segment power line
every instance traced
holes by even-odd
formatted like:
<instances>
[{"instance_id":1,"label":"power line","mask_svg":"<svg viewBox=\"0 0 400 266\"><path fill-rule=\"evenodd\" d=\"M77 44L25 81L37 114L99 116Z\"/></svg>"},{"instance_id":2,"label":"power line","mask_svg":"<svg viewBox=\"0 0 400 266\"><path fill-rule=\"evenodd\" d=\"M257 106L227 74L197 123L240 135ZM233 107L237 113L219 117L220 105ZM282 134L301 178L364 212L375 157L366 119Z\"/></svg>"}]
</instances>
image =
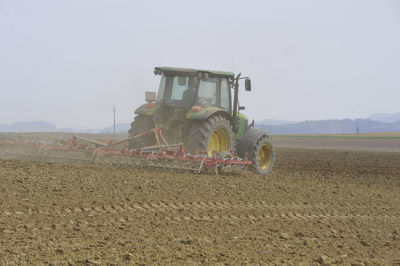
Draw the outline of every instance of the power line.
<instances>
[{"instance_id":1,"label":"power line","mask_svg":"<svg viewBox=\"0 0 400 266\"><path fill-rule=\"evenodd\" d=\"M113 112L113 140L115 140L116 128L116 110L115 105L114 103Z\"/></svg>"}]
</instances>

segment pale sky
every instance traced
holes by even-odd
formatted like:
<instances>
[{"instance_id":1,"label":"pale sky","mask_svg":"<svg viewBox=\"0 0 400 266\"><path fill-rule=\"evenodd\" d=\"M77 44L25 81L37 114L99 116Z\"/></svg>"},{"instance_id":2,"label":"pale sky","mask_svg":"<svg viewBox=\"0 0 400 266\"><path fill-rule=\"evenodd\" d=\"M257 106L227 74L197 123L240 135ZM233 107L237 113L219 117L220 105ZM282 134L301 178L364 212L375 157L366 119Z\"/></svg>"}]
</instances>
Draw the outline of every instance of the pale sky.
<instances>
[{"instance_id":1,"label":"pale sky","mask_svg":"<svg viewBox=\"0 0 400 266\"><path fill-rule=\"evenodd\" d=\"M144 92L158 89L159 76L153 74L154 66L187 67L231 71L239 72L252 78L253 92L241 92L241 104L246 106L245 114L252 119L312 120L368 117L368 114L385 112L389 113L400 112L400 1L369 0L259 1L204 1L62 0L0 0L0 124L22 121L43 120L53 123L58 127L101 128L112 124L112 105L117 106L117 122L131 122L134 109L144 102Z\"/></svg>"}]
</instances>

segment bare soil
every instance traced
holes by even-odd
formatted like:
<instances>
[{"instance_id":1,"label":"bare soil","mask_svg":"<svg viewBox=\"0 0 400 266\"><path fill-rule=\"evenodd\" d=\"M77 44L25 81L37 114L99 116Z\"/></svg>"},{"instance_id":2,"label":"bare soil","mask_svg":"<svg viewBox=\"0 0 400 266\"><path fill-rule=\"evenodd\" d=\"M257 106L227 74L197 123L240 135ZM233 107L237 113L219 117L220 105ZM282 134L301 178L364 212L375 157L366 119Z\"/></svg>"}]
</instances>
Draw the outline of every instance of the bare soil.
<instances>
[{"instance_id":1,"label":"bare soil","mask_svg":"<svg viewBox=\"0 0 400 266\"><path fill-rule=\"evenodd\" d=\"M245 173L217 176L167 172L119 167L96 166L0 159L0 264L100 265L105 264L219 264L316 265L342 264L353 265L387 265L400 264L400 153L306 149L278 148L275 169L267 177Z\"/></svg>"}]
</instances>

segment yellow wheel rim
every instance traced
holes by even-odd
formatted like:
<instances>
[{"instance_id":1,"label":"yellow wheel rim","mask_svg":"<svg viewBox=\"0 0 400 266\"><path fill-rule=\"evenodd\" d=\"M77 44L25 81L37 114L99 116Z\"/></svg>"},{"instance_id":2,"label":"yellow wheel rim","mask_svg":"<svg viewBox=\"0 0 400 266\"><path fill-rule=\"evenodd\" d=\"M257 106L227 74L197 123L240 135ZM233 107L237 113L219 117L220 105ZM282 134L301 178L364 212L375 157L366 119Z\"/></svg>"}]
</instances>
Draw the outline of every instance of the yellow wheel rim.
<instances>
[{"instance_id":1,"label":"yellow wheel rim","mask_svg":"<svg viewBox=\"0 0 400 266\"><path fill-rule=\"evenodd\" d=\"M224 130L218 129L220 130L215 130L210 136L208 143L208 155L211 156L212 156L213 151L218 152L220 152L228 150L228 139L227 135Z\"/></svg>"},{"instance_id":2,"label":"yellow wheel rim","mask_svg":"<svg viewBox=\"0 0 400 266\"><path fill-rule=\"evenodd\" d=\"M268 169L271 163L272 155L272 150L270 146L271 145L264 144L260 149L258 153L258 157L257 159L259 168L263 170L264 170Z\"/></svg>"}]
</instances>

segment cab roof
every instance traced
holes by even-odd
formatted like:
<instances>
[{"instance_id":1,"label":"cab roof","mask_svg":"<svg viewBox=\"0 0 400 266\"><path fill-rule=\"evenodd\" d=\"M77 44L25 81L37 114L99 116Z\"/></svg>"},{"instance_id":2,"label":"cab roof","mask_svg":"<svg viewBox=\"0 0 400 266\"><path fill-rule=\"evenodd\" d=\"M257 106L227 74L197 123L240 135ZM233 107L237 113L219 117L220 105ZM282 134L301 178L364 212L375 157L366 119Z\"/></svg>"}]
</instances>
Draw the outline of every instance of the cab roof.
<instances>
[{"instance_id":1,"label":"cab roof","mask_svg":"<svg viewBox=\"0 0 400 266\"><path fill-rule=\"evenodd\" d=\"M217 71L211 70L194 69L188 68L165 67L155 67L155 73L159 72L160 70L162 73L171 74L176 73L193 74L200 73L198 72L208 73L214 76L234 77L234 73L232 72Z\"/></svg>"}]
</instances>

